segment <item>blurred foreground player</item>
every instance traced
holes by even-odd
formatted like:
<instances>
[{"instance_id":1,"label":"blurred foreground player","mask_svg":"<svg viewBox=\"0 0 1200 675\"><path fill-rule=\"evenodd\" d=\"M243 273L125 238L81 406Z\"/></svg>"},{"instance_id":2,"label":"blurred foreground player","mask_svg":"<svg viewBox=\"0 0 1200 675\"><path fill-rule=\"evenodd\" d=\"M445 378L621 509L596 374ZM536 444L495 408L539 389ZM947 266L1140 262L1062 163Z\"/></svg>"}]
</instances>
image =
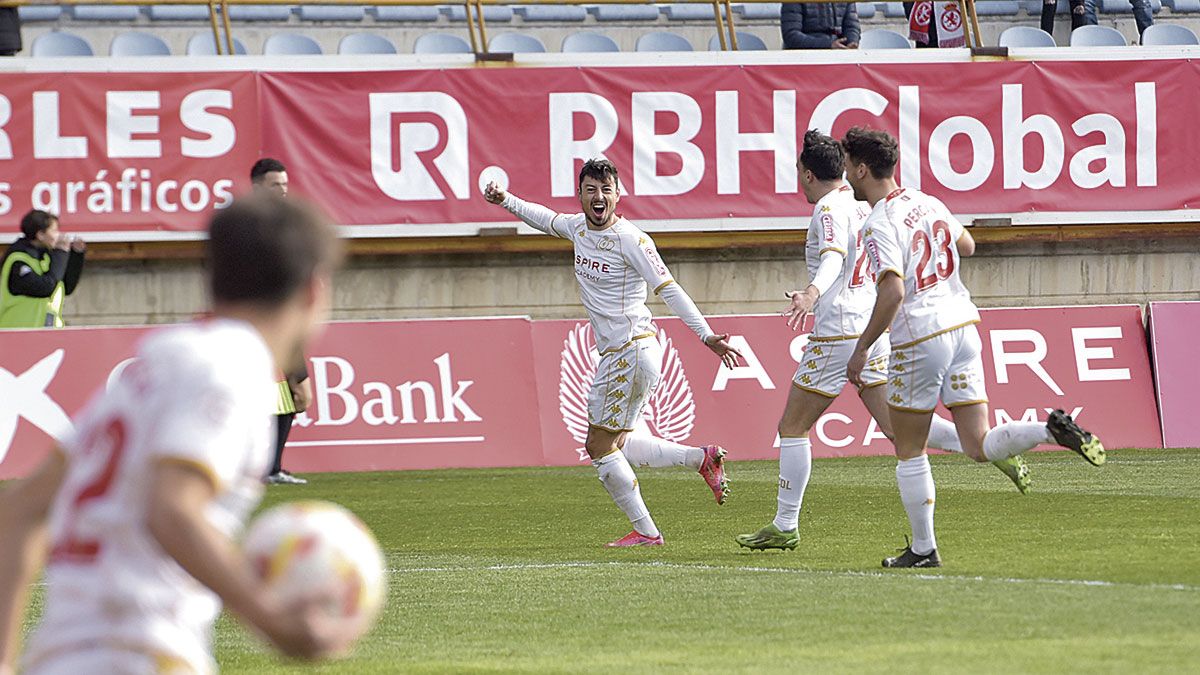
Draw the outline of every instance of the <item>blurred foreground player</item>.
<instances>
[{"instance_id":1,"label":"blurred foreground player","mask_svg":"<svg viewBox=\"0 0 1200 675\"><path fill-rule=\"evenodd\" d=\"M961 257L974 254L975 240L939 199L912 189L898 187L893 176L899 155L897 140L884 132L854 127L842 141L847 161L847 178L856 196L874 207L864 226L864 245L877 271L876 304L846 368L849 381L861 386L871 347L890 325L892 346L889 367L888 401L898 462L896 473L900 495L912 528L912 540L900 555L883 560L883 567L940 567L933 526L935 488L925 448L935 407L940 402L949 408L965 454L979 462L1007 460L1041 444L1057 444L1074 451L1096 466L1105 462L1105 450L1097 437L1081 428L1061 410L1053 411L1047 423L1015 421L990 429L978 324L980 315L960 277Z\"/></svg>"},{"instance_id":2,"label":"blurred foreground player","mask_svg":"<svg viewBox=\"0 0 1200 675\"><path fill-rule=\"evenodd\" d=\"M312 339L330 306L330 277L340 255L335 233L327 221L304 205L265 195L242 199L213 216L207 266L212 303L212 318L156 332L140 347L139 356L108 392L100 392L78 418L75 435L47 458L31 477L0 492L0 620L0 671L13 672L26 595L47 554L45 611L26 649L23 666L28 675L80 675L84 673L213 673L212 630L222 604L287 655L311 659L336 654L350 643L344 628L317 608L326 598L280 598L267 595L251 566L232 539L262 496L261 478L271 457L273 378L277 362L290 357Z\"/></svg>"},{"instance_id":3,"label":"blurred foreground player","mask_svg":"<svg viewBox=\"0 0 1200 675\"><path fill-rule=\"evenodd\" d=\"M273 462L264 480L270 484L306 484L307 480L296 476L282 468L282 456L297 414L306 411L312 399L311 385L303 352L285 361L284 378L277 383L278 390L276 410L277 427ZM250 177L254 191L285 197L289 194L289 185L287 169L280 161L272 158L262 158L251 167Z\"/></svg>"},{"instance_id":4,"label":"blurred foreground player","mask_svg":"<svg viewBox=\"0 0 1200 675\"><path fill-rule=\"evenodd\" d=\"M812 129L805 134L803 150L797 163L802 191L814 208L807 236L806 255L810 284L802 291L789 294L792 301L785 315L792 330L799 329L808 313L814 313L814 327L793 381L778 429L780 440L779 476L776 519L756 532L735 536L735 541L744 548L794 550L799 543L798 522L803 498L811 475L812 455L809 433L813 426L847 384L846 368L857 338L865 326L875 301L874 270L862 245L862 226L871 211L865 202L858 201L844 179L844 154L839 141ZM886 334L871 344L858 395L885 435L893 437L885 393L889 348ZM962 453L954 424L934 414L928 440L930 447ZM997 464L1023 493L1028 488L1028 470L1019 456Z\"/></svg>"},{"instance_id":5,"label":"blurred foreground player","mask_svg":"<svg viewBox=\"0 0 1200 675\"><path fill-rule=\"evenodd\" d=\"M729 368L736 366L741 355L727 343L729 336L715 334L690 297L675 283L649 236L615 213L620 193L617 170L609 160L593 159L583 164L578 185L583 213L561 215L543 206L526 202L490 183L484 198L507 209L536 230L574 242L575 272L583 304L589 316L600 357L588 398L589 428L585 447L608 493L633 524L633 532L607 545L613 547L660 545L664 542L642 499L632 466L687 466L698 471L722 505L728 492L723 463L725 451L717 446L690 447L657 438L630 435L659 382L663 356L646 303L648 284Z\"/></svg>"}]
</instances>

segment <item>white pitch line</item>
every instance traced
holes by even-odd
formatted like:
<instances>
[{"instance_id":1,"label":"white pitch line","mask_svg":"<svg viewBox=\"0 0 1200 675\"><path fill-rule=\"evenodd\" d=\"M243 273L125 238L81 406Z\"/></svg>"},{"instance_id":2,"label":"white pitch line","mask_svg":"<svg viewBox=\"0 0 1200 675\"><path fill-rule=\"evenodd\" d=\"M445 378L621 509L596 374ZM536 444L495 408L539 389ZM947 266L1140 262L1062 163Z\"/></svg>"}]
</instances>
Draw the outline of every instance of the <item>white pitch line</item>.
<instances>
[{"instance_id":1,"label":"white pitch line","mask_svg":"<svg viewBox=\"0 0 1200 675\"><path fill-rule=\"evenodd\" d=\"M468 437L441 437L419 438L391 439L332 440L326 441L307 441L289 442L288 447L322 447L398 445L446 443L463 443L482 442L486 440L484 436L472 436Z\"/></svg>"},{"instance_id":2,"label":"white pitch line","mask_svg":"<svg viewBox=\"0 0 1200 675\"><path fill-rule=\"evenodd\" d=\"M847 570L842 571L753 566L725 566L696 563L639 562L635 561L580 561L556 563L501 564L478 567L426 567L394 568L388 571L394 573L445 573L491 571L510 571L585 568L626 567L654 568L711 571L733 571L751 573L786 574L848 578L870 578L896 580L913 579L927 581L990 582L995 583L1073 586L1200 592L1200 586L1181 584L1144 584L1098 580L1042 578L1024 578L944 575L921 573L890 573Z\"/></svg>"}]
</instances>

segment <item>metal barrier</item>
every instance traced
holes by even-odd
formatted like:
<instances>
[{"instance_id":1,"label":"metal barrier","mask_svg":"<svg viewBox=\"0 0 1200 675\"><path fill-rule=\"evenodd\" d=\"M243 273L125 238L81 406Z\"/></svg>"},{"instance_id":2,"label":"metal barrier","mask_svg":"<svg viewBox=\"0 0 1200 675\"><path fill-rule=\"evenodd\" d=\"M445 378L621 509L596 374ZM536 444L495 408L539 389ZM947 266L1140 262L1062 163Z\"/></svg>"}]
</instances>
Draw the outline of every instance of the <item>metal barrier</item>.
<instances>
[{"instance_id":1,"label":"metal barrier","mask_svg":"<svg viewBox=\"0 0 1200 675\"><path fill-rule=\"evenodd\" d=\"M180 5L200 5L208 7L217 54L233 54L233 42L229 12L229 5L288 5L309 4L304 0L60 0L53 4L68 5L146 5L157 4ZM487 54L487 36L483 10L484 5L564 5L568 6L610 4L640 5L647 4L644 0L463 0L471 46L477 56ZM738 46L731 0L675 0L680 4L712 5L721 51L737 50ZM441 0L321 0L314 4L364 6L435 6L452 4ZM968 21L964 33L968 47L983 47L975 0L958 0ZM13 7L48 3L29 0L0 0L0 7ZM827 3L829 0L780 0L789 3ZM738 0L739 4L772 3L776 0ZM222 28L224 33L224 52L221 37Z\"/></svg>"}]
</instances>

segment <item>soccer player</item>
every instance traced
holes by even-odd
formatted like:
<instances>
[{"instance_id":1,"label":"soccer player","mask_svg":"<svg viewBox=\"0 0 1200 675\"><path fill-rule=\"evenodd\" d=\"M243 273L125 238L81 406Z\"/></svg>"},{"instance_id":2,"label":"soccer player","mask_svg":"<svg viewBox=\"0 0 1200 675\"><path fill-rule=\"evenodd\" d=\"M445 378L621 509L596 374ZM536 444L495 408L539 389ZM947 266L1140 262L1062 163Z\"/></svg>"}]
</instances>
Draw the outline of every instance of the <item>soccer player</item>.
<instances>
[{"instance_id":1,"label":"soccer player","mask_svg":"<svg viewBox=\"0 0 1200 675\"><path fill-rule=\"evenodd\" d=\"M206 264L213 317L155 333L140 347L139 356L108 392L100 392L78 417L75 433L28 478L0 492L0 669L11 674L17 654L25 597L47 554L45 610L26 650L22 670L29 675L180 673L215 673L210 639L221 603L286 654L309 659L334 654L348 646L352 634L321 607L330 597L282 598L269 594L232 538L263 495L261 478L271 458L275 368L310 340L330 308L330 279L339 255L335 232L326 220L298 202L259 195L240 200L213 215Z\"/></svg>"},{"instance_id":2,"label":"soccer player","mask_svg":"<svg viewBox=\"0 0 1200 675\"><path fill-rule=\"evenodd\" d=\"M791 292L791 304L785 315L792 330L799 329L808 313L814 313L814 327L802 362L796 372L780 424L780 472L777 497L777 513L773 522L754 533L738 535L735 539L741 546L755 550L774 549L794 550L798 544L798 517L811 472L810 430L847 383L846 368L857 338L865 326L875 300L874 273L861 243L862 226L870 212L866 203L857 200L844 180L844 156L840 142L813 129L805 133L803 150L798 161L801 188L814 209L806 240L806 257L810 283L803 292ZM886 436L892 437L883 385L887 383L888 338L884 334L871 345L858 394ZM962 452L953 423L933 415L929 446L954 452ZM1028 472L1019 456L999 465L1023 493L1028 488Z\"/></svg>"},{"instance_id":3,"label":"soccer player","mask_svg":"<svg viewBox=\"0 0 1200 675\"><path fill-rule=\"evenodd\" d=\"M721 505L729 493L723 462L725 451L717 446L691 447L656 438L630 435L659 381L662 355L646 304L648 284L729 368L738 365L740 353L728 343L729 336L715 334L689 296L673 279L650 237L616 213L619 196L618 169L606 159L591 159L583 165L578 182L582 213L567 215L522 200L491 183L485 188L485 199L504 208L539 231L568 240L574 243L575 272L582 300L594 332L600 358L589 394L589 429L585 447L608 493L633 524L633 532L607 545L613 547L663 545L663 538L643 502L633 466L687 466L699 472Z\"/></svg>"},{"instance_id":4,"label":"soccer player","mask_svg":"<svg viewBox=\"0 0 1200 675\"><path fill-rule=\"evenodd\" d=\"M974 239L939 199L909 188L899 188L893 178L899 150L896 140L885 132L855 127L842 140L847 160L847 178L856 196L874 207L864 226L864 245L877 271L877 296L874 309L847 365L847 375L854 384L863 386L872 345L890 325L892 349L889 365L888 401L898 462L896 473L900 495L912 527L912 540L900 555L883 560L883 567L940 567L933 526L935 489L925 447L933 411L939 400L949 408L965 454L979 462L1008 459L1042 444L1055 443L1072 450L1097 467L1105 462L1105 451L1099 439L1081 428L1061 410L1054 411L1047 422L1010 422L990 429L978 328L979 314L960 278L961 257L974 254Z\"/></svg>"}]
</instances>

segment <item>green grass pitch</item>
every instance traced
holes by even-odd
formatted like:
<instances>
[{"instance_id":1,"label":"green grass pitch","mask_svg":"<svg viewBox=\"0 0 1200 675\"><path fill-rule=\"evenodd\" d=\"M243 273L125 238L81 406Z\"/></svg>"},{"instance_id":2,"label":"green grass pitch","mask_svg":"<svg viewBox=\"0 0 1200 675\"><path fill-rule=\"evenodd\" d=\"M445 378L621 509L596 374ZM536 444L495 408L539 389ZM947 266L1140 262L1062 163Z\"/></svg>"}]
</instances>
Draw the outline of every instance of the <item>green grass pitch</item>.
<instances>
[{"instance_id":1,"label":"green grass pitch","mask_svg":"<svg viewBox=\"0 0 1200 675\"><path fill-rule=\"evenodd\" d=\"M218 626L216 652L224 673L274 673L696 672L1200 672L1200 451L1111 451L1108 465L1098 469L1067 453L1033 454L1034 491L1024 498L992 467L945 454L932 458L938 490L938 539L945 566L937 570L882 570L879 560L903 545L908 526L894 485L894 460L887 457L816 460L801 520L801 547L793 553L739 550L731 537L764 525L775 513L775 462L731 463L733 494L725 507L717 507L700 478L684 468L639 471L644 496L668 543L658 549L606 550L600 545L627 532L629 524L606 496L591 467L313 475L310 486L271 488L266 503L309 498L334 500L358 512L379 537L391 567L389 601L379 624L349 660L313 667L282 663L225 617Z\"/></svg>"}]
</instances>

